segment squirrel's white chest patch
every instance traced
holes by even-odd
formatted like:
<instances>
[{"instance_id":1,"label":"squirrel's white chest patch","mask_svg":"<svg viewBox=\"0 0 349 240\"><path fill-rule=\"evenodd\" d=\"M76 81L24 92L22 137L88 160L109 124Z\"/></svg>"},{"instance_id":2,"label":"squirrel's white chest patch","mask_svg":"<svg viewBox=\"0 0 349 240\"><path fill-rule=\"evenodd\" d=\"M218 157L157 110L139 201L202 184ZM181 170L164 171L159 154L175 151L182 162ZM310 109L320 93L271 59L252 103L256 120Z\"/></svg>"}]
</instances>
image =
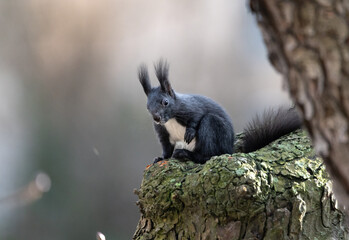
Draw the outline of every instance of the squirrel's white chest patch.
<instances>
[{"instance_id":1,"label":"squirrel's white chest patch","mask_svg":"<svg viewBox=\"0 0 349 240\"><path fill-rule=\"evenodd\" d=\"M196 141L195 137L188 145L184 140L184 136L186 131L186 127L183 126L177 122L175 118L172 118L168 120L164 125L166 129L169 134L169 139L171 143L175 145L175 149L185 149L191 151L193 151L195 147Z\"/></svg>"}]
</instances>

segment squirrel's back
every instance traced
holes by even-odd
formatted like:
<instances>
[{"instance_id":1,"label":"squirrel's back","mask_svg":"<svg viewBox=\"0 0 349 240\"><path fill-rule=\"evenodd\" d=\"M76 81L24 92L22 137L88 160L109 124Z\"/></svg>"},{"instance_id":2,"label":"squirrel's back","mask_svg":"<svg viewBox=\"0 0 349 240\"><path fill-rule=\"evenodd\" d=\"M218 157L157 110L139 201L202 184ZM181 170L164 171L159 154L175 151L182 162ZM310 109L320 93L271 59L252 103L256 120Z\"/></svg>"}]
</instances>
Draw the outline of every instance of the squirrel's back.
<instances>
[{"instance_id":1,"label":"squirrel's back","mask_svg":"<svg viewBox=\"0 0 349 240\"><path fill-rule=\"evenodd\" d=\"M195 114L202 114L202 115L210 113L211 114L215 114L225 119L231 123L231 119L229 115L223 107L215 101L208 97L200 95L194 94L184 94L175 92L176 95L178 103L176 111L180 112L184 111L188 113Z\"/></svg>"}]
</instances>

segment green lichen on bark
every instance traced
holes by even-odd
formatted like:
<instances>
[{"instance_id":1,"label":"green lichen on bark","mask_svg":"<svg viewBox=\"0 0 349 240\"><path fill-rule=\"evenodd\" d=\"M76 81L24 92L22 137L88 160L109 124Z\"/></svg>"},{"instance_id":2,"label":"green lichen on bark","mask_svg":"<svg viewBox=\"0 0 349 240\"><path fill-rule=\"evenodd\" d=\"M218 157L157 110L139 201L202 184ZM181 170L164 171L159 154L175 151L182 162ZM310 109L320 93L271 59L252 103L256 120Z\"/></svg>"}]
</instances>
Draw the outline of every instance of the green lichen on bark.
<instances>
[{"instance_id":1,"label":"green lichen on bark","mask_svg":"<svg viewBox=\"0 0 349 240\"><path fill-rule=\"evenodd\" d=\"M308 138L303 131L297 131L289 135L283 137L264 148L252 153L236 153L232 155L216 156L203 165L186 162L180 162L173 159L155 164L145 170L141 188L136 191L139 198L138 202L141 212L141 218L133 239L284 239L348 239L348 231L345 227L344 216L335 206L330 184L322 162L315 154Z\"/></svg>"}]
</instances>

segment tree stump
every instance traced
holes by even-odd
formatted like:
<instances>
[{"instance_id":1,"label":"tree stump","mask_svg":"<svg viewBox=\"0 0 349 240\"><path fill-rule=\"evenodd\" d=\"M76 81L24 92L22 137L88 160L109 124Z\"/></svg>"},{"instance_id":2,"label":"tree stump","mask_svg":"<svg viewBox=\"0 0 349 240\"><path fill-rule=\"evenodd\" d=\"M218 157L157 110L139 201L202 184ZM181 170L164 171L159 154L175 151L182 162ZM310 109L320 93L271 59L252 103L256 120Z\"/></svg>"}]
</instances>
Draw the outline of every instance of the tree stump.
<instances>
[{"instance_id":1,"label":"tree stump","mask_svg":"<svg viewBox=\"0 0 349 240\"><path fill-rule=\"evenodd\" d=\"M160 239L237 239L319 239L349 239L344 215L336 206L336 202L332 194L331 185L321 159L316 156L309 139L301 129L281 138L258 151L246 154L237 152L231 155L216 156L203 165L186 162L182 162L172 159L151 165L146 168L140 189L135 191L139 198L138 204L141 212L141 216L133 239L141 240Z\"/></svg>"}]
</instances>

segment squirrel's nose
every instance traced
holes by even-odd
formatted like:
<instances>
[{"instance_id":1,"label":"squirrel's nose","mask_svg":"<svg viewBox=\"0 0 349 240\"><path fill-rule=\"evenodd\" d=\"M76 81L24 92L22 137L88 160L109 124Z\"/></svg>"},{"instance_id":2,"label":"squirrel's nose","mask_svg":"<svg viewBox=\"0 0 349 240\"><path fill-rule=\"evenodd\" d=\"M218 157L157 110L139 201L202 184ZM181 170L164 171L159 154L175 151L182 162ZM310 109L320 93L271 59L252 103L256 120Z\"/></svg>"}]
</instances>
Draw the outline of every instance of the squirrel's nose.
<instances>
[{"instance_id":1,"label":"squirrel's nose","mask_svg":"<svg viewBox=\"0 0 349 240\"><path fill-rule=\"evenodd\" d=\"M155 122L159 123L161 119L160 116L156 115L153 115L153 118Z\"/></svg>"}]
</instances>

